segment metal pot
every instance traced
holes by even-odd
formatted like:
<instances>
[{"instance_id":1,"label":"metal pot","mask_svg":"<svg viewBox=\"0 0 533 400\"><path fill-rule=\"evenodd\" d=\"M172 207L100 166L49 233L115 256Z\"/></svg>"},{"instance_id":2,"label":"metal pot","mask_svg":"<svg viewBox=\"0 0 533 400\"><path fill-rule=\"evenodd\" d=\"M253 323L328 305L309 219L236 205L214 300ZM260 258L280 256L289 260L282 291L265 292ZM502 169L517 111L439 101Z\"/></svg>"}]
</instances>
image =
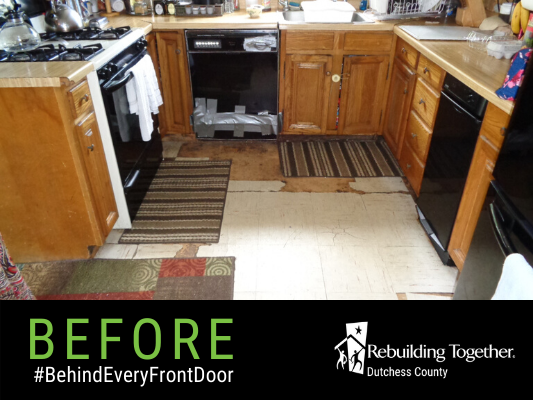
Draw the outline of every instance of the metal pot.
<instances>
[{"instance_id":1,"label":"metal pot","mask_svg":"<svg viewBox=\"0 0 533 400\"><path fill-rule=\"evenodd\" d=\"M45 14L45 27L47 32L69 32L83 29L83 22L80 14L70 7L65 4L60 3L59 0L55 1L51 0L51 9Z\"/></svg>"}]
</instances>

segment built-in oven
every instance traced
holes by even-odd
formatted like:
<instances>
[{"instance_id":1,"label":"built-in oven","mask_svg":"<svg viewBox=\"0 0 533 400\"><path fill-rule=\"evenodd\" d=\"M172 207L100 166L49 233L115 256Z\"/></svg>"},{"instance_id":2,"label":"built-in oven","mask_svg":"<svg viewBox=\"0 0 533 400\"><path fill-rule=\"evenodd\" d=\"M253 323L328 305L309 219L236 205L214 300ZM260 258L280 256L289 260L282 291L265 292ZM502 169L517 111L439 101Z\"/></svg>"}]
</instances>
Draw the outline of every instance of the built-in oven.
<instances>
[{"instance_id":1,"label":"built-in oven","mask_svg":"<svg viewBox=\"0 0 533 400\"><path fill-rule=\"evenodd\" d=\"M194 103L193 124L197 137L203 139L276 139L278 130L278 30L186 30L186 36L190 75Z\"/></svg>"},{"instance_id":2,"label":"built-in oven","mask_svg":"<svg viewBox=\"0 0 533 400\"><path fill-rule=\"evenodd\" d=\"M151 139L147 141L142 139L139 116L131 113L126 92L126 86L133 78L132 67L147 55L147 41L142 38L127 48L97 71L107 119L130 217L133 220L157 171L162 158L162 146L157 115L152 114L153 128Z\"/></svg>"}]
</instances>

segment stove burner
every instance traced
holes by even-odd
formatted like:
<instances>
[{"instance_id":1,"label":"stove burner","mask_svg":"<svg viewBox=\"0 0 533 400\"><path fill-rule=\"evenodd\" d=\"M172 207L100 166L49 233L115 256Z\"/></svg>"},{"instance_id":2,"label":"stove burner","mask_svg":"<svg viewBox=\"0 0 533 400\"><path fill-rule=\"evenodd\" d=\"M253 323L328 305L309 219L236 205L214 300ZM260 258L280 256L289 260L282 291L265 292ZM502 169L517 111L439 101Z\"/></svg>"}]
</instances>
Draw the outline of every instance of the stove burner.
<instances>
[{"instance_id":1,"label":"stove burner","mask_svg":"<svg viewBox=\"0 0 533 400\"><path fill-rule=\"evenodd\" d=\"M76 31L70 32L58 32L41 34L41 38L44 40L58 38L66 40L117 40L125 36L131 32L131 28L128 26L123 26L125 27L111 28L103 30L97 27L91 27Z\"/></svg>"},{"instance_id":2,"label":"stove burner","mask_svg":"<svg viewBox=\"0 0 533 400\"><path fill-rule=\"evenodd\" d=\"M14 53L0 53L0 62L32 62L55 61L88 61L95 55L104 51L103 47L100 43L84 46L80 46L73 48L67 48L61 45L56 46L52 45L45 45L31 51Z\"/></svg>"}]
</instances>

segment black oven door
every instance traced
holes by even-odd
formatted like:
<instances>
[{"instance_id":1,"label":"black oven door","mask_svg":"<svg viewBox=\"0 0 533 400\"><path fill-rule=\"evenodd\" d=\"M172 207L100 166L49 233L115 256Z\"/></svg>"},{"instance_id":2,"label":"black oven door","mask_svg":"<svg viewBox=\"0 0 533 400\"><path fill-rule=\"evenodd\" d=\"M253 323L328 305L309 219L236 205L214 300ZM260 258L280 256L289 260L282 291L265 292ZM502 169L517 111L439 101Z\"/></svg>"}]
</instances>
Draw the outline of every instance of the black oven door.
<instances>
[{"instance_id":1,"label":"black oven door","mask_svg":"<svg viewBox=\"0 0 533 400\"><path fill-rule=\"evenodd\" d=\"M129 69L115 76L111 80L101 80L102 94L108 122L129 211L132 221L137 213L141 203L156 173L162 158L162 144L158 128L159 124L157 115L152 114L153 123L153 129L150 141L144 141L141 135L138 115L130 113L126 90L126 85L133 77Z\"/></svg>"}]
</instances>

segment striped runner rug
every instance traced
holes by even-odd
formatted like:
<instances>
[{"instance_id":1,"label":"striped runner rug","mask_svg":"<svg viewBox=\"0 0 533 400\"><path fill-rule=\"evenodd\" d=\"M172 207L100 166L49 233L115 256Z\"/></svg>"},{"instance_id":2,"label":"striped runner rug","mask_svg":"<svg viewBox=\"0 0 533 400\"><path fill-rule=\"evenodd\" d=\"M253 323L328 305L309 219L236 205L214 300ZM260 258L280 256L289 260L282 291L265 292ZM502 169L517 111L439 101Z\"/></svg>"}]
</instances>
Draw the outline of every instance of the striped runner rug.
<instances>
[{"instance_id":1,"label":"striped runner rug","mask_svg":"<svg viewBox=\"0 0 533 400\"><path fill-rule=\"evenodd\" d=\"M384 140L380 139L363 141L350 139L336 140L285 141L278 143L281 167L283 175L287 177L385 177L404 176L400 168Z\"/></svg>"},{"instance_id":2,"label":"striped runner rug","mask_svg":"<svg viewBox=\"0 0 533 400\"><path fill-rule=\"evenodd\" d=\"M218 243L219 239L230 173L231 161L163 161L160 166L155 176L135 218L132 222L132 229L125 231L118 242L124 244L161 243Z\"/></svg>"}]
</instances>

